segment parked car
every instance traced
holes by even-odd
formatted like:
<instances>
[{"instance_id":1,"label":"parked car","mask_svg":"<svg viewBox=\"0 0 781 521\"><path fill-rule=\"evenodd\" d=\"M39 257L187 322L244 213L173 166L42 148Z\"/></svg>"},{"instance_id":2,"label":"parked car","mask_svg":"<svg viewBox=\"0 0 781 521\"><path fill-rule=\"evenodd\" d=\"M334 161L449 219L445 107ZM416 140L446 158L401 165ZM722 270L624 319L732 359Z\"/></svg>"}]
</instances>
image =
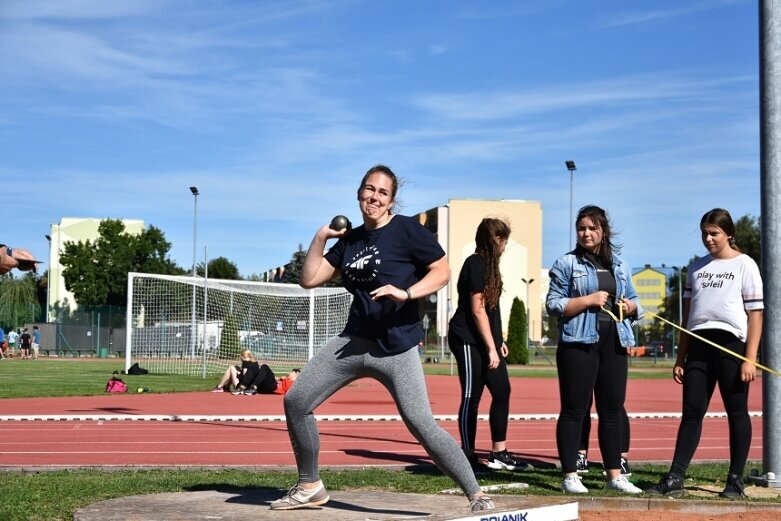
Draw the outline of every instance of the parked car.
<instances>
[{"instance_id":1,"label":"parked car","mask_svg":"<svg viewBox=\"0 0 781 521\"><path fill-rule=\"evenodd\" d=\"M646 346L646 355L653 357L664 358L667 353L668 357L671 353L671 350L669 344L663 341L651 341Z\"/></svg>"}]
</instances>

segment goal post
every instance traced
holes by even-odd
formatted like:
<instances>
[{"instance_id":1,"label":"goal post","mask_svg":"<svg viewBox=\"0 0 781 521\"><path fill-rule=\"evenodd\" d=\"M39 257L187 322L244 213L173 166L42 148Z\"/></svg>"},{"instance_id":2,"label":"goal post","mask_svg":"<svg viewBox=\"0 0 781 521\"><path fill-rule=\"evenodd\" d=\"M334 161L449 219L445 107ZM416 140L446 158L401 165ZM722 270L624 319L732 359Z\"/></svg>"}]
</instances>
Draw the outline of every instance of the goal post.
<instances>
[{"instance_id":1,"label":"goal post","mask_svg":"<svg viewBox=\"0 0 781 521\"><path fill-rule=\"evenodd\" d=\"M327 339L341 332L346 322L352 297L344 288L327 288L303 289L297 285L236 280L205 279L201 277L128 273L128 287L125 370L136 363L154 373L202 376L222 374L229 364L238 362L241 350L249 349L259 361L280 372L301 366L312 357Z\"/></svg>"}]
</instances>

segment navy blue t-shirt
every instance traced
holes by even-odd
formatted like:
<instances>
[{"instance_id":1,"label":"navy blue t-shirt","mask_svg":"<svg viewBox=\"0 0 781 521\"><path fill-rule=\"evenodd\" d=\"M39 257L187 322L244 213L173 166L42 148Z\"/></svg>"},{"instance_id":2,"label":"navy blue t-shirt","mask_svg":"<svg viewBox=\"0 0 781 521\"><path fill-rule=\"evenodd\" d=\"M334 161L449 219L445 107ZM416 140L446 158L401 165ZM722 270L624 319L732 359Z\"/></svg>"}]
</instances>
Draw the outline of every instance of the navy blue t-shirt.
<instances>
[{"instance_id":1,"label":"navy blue t-shirt","mask_svg":"<svg viewBox=\"0 0 781 521\"><path fill-rule=\"evenodd\" d=\"M486 272L485 261L478 254L472 254L465 261L460 272L459 279L457 284L458 300L457 308L449 324L449 331L465 342L474 345L484 345L484 341L477 328L472 312L472 303L471 298L473 292L484 293ZM492 336L497 350L501 347L503 340L502 335L501 314L498 302L496 307L490 310L486 309Z\"/></svg>"},{"instance_id":2,"label":"navy blue t-shirt","mask_svg":"<svg viewBox=\"0 0 781 521\"><path fill-rule=\"evenodd\" d=\"M423 331L419 323L419 307L416 301L396 302L387 297L374 301L370 295L371 291L387 284L403 289L410 287L426 275L427 266L446 255L433 234L412 218L396 214L386 226L373 230L367 230L363 225L354 229L336 243L323 257L340 272L346 289L354 295L344 333L376 340L381 348L388 353L400 353L417 346L423 338Z\"/></svg>"}]
</instances>

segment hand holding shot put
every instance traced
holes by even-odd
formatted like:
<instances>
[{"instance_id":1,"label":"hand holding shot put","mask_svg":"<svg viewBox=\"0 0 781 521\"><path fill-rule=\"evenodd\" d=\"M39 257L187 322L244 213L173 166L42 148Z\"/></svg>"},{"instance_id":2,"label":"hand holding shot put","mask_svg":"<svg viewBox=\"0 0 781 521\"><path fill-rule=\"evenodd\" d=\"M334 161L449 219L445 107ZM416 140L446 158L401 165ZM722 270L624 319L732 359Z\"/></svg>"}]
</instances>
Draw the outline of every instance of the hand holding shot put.
<instances>
[{"instance_id":1,"label":"hand holding shot put","mask_svg":"<svg viewBox=\"0 0 781 521\"><path fill-rule=\"evenodd\" d=\"M34 256L26 249L9 247L0 243L0 275L6 274L15 268L21 271L31 271L36 272L37 268L36 264L40 262L36 260Z\"/></svg>"}]
</instances>

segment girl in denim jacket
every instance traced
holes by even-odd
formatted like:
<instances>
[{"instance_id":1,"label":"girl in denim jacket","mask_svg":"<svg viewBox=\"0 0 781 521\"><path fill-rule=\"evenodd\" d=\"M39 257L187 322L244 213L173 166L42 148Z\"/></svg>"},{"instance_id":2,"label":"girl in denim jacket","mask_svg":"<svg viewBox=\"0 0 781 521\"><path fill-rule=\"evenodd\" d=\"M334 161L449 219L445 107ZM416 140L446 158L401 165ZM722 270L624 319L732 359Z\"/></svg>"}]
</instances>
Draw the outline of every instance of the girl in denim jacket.
<instances>
[{"instance_id":1,"label":"girl in denim jacket","mask_svg":"<svg viewBox=\"0 0 781 521\"><path fill-rule=\"evenodd\" d=\"M607 477L607 488L626 493L637 494L643 492L622 476L620 466L622 431L621 415L625 400L628 368L627 349L635 344L632 323L641 311L629 269L615 253L619 249L613 242L609 220L604 209L591 205L580 209L576 218L577 245L575 249L559 258L550 270L550 285L545 304L548 314L559 317L559 342L556 356L559 381L561 407L557 428L557 444L563 475L562 488L566 493L588 493L577 473L577 453L582 426L593 393L599 418L599 442Z\"/></svg>"}]
</instances>

